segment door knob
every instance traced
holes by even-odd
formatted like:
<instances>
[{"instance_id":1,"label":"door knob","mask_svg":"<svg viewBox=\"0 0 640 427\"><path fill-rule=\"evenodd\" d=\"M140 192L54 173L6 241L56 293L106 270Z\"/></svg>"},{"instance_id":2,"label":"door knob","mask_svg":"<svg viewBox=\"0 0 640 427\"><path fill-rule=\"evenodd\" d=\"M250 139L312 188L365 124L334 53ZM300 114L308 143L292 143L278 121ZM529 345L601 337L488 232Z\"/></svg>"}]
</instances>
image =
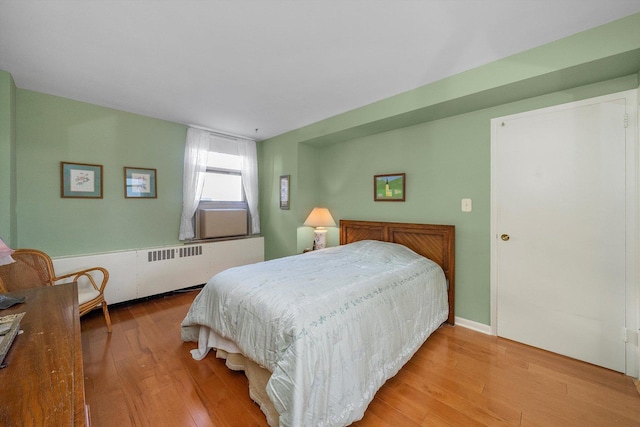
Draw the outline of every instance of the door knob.
<instances>
[{"instance_id":1,"label":"door knob","mask_svg":"<svg viewBox=\"0 0 640 427\"><path fill-rule=\"evenodd\" d=\"M503 234L502 233L501 238L504 241L508 241L510 238L511 237L507 234Z\"/></svg>"}]
</instances>

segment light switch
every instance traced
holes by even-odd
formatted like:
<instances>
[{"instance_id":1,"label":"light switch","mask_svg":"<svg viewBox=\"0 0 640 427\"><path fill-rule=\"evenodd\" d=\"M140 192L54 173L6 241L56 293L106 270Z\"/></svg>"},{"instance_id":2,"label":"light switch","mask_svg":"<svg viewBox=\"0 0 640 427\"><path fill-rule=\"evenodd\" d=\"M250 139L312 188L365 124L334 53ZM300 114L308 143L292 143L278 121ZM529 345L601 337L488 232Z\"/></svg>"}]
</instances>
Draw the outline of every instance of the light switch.
<instances>
[{"instance_id":1,"label":"light switch","mask_svg":"<svg viewBox=\"0 0 640 427\"><path fill-rule=\"evenodd\" d=\"M461 208L462 212L471 212L472 210L472 201L470 198L466 198L461 200Z\"/></svg>"}]
</instances>

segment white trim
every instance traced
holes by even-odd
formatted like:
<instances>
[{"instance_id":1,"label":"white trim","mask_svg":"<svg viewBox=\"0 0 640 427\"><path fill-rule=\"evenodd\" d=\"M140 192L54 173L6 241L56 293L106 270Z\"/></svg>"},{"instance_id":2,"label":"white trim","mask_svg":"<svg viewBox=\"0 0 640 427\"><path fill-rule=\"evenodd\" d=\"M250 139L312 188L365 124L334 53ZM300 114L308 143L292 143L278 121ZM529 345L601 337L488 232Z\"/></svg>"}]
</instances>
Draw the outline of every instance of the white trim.
<instances>
[{"instance_id":1,"label":"white trim","mask_svg":"<svg viewBox=\"0 0 640 427\"><path fill-rule=\"evenodd\" d=\"M496 335L492 331L490 326L480 323L466 319L455 316L455 326L459 326L485 334L490 335Z\"/></svg>"},{"instance_id":2,"label":"white trim","mask_svg":"<svg viewBox=\"0 0 640 427\"><path fill-rule=\"evenodd\" d=\"M202 130L207 131L211 134L218 137L236 140L239 139L244 139L246 140L257 141L253 138L239 135L221 131L201 126L189 124L186 124L186 126Z\"/></svg>"}]
</instances>

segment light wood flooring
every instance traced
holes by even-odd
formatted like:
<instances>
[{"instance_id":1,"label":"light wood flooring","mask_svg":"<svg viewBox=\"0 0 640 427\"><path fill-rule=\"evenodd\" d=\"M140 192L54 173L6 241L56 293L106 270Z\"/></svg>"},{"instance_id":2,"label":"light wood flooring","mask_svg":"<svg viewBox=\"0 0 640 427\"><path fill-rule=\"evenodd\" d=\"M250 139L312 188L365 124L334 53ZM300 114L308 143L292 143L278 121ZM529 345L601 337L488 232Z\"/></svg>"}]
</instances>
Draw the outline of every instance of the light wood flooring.
<instances>
[{"instance_id":1,"label":"light wood flooring","mask_svg":"<svg viewBox=\"0 0 640 427\"><path fill-rule=\"evenodd\" d=\"M358 426L640 426L640 397L631 379L624 375L503 339L486 335L460 327L443 327L434 333L400 372L379 390ZM183 343L180 339L180 324L197 292L193 291L111 309L113 333L107 334L101 311L92 312L82 318L82 334L86 395L93 427L164 426L267 426L265 417L249 396L244 373L229 371L222 361L210 354L202 361L192 360L189 350L196 347L195 343Z\"/></svg>"}]
</instances>

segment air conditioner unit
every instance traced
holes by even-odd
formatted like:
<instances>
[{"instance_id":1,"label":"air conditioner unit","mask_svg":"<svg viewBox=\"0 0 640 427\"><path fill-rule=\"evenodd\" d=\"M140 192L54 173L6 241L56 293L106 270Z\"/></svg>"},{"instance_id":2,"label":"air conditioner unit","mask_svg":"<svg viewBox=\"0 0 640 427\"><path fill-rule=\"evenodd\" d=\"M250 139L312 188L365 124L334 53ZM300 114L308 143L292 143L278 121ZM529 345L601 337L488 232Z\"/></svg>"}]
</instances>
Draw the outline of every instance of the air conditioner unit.
<instances>
[{"instance_id":1,"label":"air conditioner unit","mask_svg":"<svg viewBox=\"0 0 640 427\"><path fill-rule=\"evenodd\" d=\"M202 239L246 236L248 233L248 213L246 209L199 209L196 217L198 232L198 238Z\"/></svg>"}]
</instances>

